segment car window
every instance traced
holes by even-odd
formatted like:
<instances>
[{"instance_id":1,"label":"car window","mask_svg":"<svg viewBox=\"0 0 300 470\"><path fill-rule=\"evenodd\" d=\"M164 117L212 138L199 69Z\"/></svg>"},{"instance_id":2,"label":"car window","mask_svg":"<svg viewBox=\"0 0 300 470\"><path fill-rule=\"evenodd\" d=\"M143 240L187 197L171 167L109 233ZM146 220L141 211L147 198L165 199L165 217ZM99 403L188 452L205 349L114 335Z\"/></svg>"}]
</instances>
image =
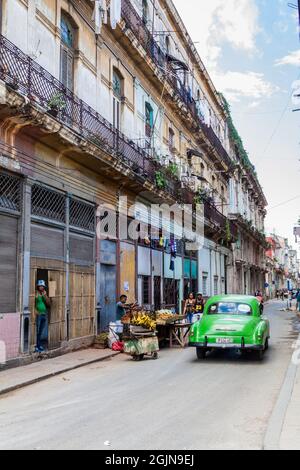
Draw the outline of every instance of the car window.
<instances>
[{"instance_id":1,"label":"car window","mask_svg":"<svg viewBox=\"0 0 300 470\"><path fill-rule=\"evenodd\" d=\"M252 314L252 309L250 305L242 303L234 302L221 302L213 304L209 307L208 314L211 315L228 315L251 316Z\"/></svg>"}]
</instances>

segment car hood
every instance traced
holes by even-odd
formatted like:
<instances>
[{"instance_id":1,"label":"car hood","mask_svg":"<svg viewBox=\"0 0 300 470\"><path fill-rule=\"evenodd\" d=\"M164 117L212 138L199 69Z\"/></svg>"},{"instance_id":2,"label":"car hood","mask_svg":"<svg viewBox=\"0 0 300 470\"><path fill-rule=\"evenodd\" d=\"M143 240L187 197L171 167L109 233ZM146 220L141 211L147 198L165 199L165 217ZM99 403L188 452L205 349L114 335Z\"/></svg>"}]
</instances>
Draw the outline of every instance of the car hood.
<instances>
[{"instance_id":1,"label":"car hood","mask_svg":"<svg viewBox=\"0 0 300 470\"><path fill-rule=\"evenodd\" d=\"M256 317L248 316L235 316L237 317L229 316L231 317L220 315L207 315L203 317L201 324L201 331L203 335L209 335L232 336L251 336L258 322Z\"/></svg>"}]
</instances>

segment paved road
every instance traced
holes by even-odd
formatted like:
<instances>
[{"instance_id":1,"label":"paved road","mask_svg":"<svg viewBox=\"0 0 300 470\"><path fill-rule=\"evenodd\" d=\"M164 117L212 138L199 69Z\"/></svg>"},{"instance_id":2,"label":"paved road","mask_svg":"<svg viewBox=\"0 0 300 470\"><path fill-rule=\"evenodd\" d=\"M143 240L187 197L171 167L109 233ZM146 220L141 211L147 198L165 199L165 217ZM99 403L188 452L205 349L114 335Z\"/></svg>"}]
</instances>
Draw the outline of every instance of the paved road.
<instances>
[{"instance_id":1,"label":"paved road","mask_svg":"<svg viewBox=\"0 0 300 470\"><path fill-rule=\"evenodd\" d=\"M294 314L279 311L283 304L277 301L266 308L266 313L271 320L272 336L270 348L263 363L229 353L217 353L208 357L205 362L196 361L194 349L162 351L159 361L148 360L137 364L123 355L104 363L86 367L15 392L0 399L0 449L200 449L261 449L268 421L282 385L292 352L292 343L299 333L293 321ZM112 447L105 447L108 441Z\"/></svg>"}]
</instances>

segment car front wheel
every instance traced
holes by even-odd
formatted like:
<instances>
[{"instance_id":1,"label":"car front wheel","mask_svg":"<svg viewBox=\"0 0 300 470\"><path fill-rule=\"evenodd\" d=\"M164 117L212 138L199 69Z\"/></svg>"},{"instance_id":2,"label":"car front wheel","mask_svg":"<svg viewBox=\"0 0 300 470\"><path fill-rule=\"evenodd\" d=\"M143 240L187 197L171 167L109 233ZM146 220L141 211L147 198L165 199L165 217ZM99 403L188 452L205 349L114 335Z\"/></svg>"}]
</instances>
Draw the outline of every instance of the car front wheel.
<instances>
[{"instance_id":1,"label":"car front wheel","mask_svg":"<svg viewBox=\"0 0 300 470\"><path fill-rule=\"evenodd\" d=\"M204 360L206 357L206 351L207 353L206 349L202 348L197 348L197 358L200 360Z\"/></svg>"}]
</instances>

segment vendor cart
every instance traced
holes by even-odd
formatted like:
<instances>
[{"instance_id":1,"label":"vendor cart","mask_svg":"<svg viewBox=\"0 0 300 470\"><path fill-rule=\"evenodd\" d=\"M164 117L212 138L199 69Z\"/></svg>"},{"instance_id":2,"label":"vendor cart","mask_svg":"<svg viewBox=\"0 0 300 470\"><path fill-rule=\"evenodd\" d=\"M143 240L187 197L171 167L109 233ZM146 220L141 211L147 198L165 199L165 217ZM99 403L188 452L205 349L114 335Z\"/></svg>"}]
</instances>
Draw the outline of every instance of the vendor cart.
<instances>
[{"instance_id":1,"label":"vendor cart","mask_svg":"<svg viewBox=\"0 0 300 470\"><path fill-rule=\"evenodd\" d=\"M146 331L141 328L131 327L128 335L124 339L124 353L132 356L133 360L138 361L142 361L145 356L149 356L154 359L158 359L158 355L159 347L158 339L155 332Z\"/></svg>"}]
</instances>

